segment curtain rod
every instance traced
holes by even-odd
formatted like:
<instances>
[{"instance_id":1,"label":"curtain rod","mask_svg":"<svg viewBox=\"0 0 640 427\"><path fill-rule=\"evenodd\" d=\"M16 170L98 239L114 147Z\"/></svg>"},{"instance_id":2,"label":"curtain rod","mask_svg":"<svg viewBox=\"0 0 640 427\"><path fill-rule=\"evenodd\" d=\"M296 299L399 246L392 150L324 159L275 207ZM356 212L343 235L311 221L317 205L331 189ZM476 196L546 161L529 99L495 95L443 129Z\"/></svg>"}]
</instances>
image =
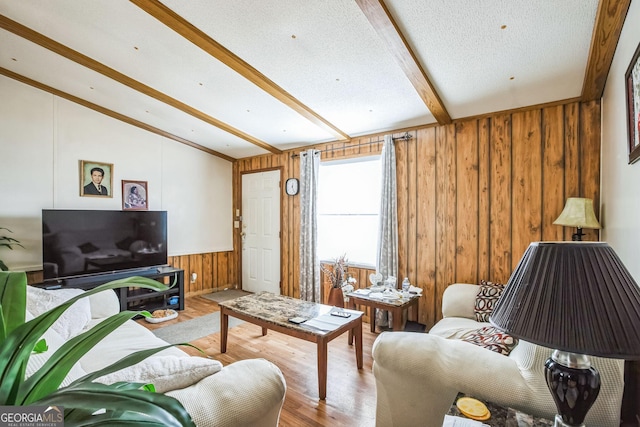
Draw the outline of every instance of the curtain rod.
<instances>
[{"instance_id":1,"label":"curtain rod","mask_svg":"<svg viewBox=\"0 0 640 427\"><path fill-rule=\"evenodd\" d=\"M346 147L337 147L327 148L322 150L318 150L318 152L329 152L337 150L346 149L363 146L384 142L384 139L380 140L371 141L363 143L359 143L354 145L350 145ZM392 138L393 141L398 140L403 140L407 141L413 137L409 132L405 132L404 136ZM298 154L291 154L291 158L299 157L305 153L300 153Z\"/></svg>"}]
</instances>

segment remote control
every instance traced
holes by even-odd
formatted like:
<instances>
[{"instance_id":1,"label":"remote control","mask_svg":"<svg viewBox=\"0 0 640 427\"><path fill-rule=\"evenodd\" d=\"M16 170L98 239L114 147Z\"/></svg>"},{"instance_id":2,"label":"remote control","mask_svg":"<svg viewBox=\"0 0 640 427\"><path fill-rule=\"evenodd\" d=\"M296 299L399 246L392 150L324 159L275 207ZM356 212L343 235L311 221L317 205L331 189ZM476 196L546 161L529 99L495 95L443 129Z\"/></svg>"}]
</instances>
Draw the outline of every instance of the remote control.
<instances>
[{"instance_id":1,"label":"remote control","mask_svg":"<svg viewBox=\"0 0 640 427\"><path fill-rule=\"evenodd\" d=\"M335 311L330 313L333 316L345 318L347 318L351 316L351 314L343 311Z\"/></svg>"}]
</instances>

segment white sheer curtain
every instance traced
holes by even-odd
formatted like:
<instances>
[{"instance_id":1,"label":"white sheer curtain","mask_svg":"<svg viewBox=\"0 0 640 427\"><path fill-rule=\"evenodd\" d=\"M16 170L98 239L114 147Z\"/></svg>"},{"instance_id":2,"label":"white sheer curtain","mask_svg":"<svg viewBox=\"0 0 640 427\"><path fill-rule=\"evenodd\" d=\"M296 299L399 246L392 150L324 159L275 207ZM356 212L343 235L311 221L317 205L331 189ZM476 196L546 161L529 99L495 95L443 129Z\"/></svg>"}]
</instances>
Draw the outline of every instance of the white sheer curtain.
<instances>
[{"instance_id":1,"label":"white sheer curtain","mask_svg":"<svg viewBox=\"0 0 640 427\"><path fill-rule=\"evenodd\" d=\"M300 245L299 249L300 255L300 299L321 303L320 290L320 271L317 253L317 192L320 161L320 151L311 149L301 153L300 170Z\"/></svg>"},{"instance_id":2,"label":"white sheer curtain","mask_svg":"<svg viewBox=\"0 0 640 427\"><path fill-rule=\"evenodd\" d=\"M385 135L381 158L382 177L381 188L381 201L379 215L378 241L376 267L377 272L382 274L384 280L391 276L398 278L398 244L397 197L396 161L394 141L391 135ZM381 326L385 326L392 323L391 315L384 312L378 311L376 314L376 323Z\"/></svg>"}]
</instances>

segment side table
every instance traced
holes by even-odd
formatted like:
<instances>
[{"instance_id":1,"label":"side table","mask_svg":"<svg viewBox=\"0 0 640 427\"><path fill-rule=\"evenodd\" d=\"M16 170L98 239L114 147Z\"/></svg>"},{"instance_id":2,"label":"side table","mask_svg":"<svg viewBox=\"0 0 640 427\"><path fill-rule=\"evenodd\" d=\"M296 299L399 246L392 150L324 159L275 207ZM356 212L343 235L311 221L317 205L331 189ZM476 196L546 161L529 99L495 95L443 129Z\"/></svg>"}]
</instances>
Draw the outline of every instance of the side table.
<instances>
[{"instance_id":1,"label":"side table","mask_svg":"<svg viewBox=\"0 0 640 427\"><path fill-rule=\"evenodd\" d=\"M356 305L360 305L367 306L372 308L370 318L370 322L371 332L375 332L375 308L388 311L392 313L393 323L392 327L393 331L398 331L402 330L403 312L408 310L409 308L414 307L416 317L418 317L419 295L413 295L409 298L389 299L384 299L372 298L367 295L359 294L356 292L352 292L345 295L348 297L348 308L356 309Z\"/></svg>"},{"instance_id":2,"label":"side table","mask_svg":"<svg viewBox=\"0 0 640 427\"><path fill-rule=\"evenodd\" d=\"M554 422L547 419L532 416L514 409L505 407L489 402L480 400L486 405L492 415L488 420L482 421L485 425L493 427L546 427L553 426ZM457 399L466 395L459 393L456 397L447 415L451 415L460 417L464 417L459 411L456 405Z\"/></svg>"}]
</instances>

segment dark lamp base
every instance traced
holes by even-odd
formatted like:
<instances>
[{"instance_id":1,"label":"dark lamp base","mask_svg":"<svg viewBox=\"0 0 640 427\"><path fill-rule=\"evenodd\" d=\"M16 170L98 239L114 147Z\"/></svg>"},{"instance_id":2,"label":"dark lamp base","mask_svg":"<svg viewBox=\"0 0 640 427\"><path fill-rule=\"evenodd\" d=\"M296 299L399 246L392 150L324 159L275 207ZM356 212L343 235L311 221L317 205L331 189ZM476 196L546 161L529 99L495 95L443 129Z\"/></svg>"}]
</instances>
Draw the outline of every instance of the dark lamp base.
<instances>
[{"instance_id":1,"label":"dark lamp base","mask_svg":"<svg viewBox=\"0 0 640 427\"><path fill-rule=\"evenodd\" d=\"M600 376L597 370L591 366L586 356L555 350L551 358L545 362L545 370L546 382L555 402L558 411L555 426L584 426L584 420L589 410L595 401L600 391Z\"/></svg>"},{"instance_id":2,"label":"dark lamp base","mask_svg":"<svg viewBox=\"0 0 640 427\"><path fill-rule=\"evenodd\" d=\"M566 424L563 420L561 415L557 414L555 415L553 427L575 427L577 426L575 426L570 424ZM583 424L582 424L576 427L579 427L587 427Z\"/></svg>"},{"instance_id":3,"label":"dark lamp base","mask_svg":"<svg viewBox=\"0 0 640 427\"><path fill-rule=\"evenodd\" d=\"M584 235L582 228L577 228L577 232L572 235L572 241L580 241L584 240L582 238Z\"/></svg>"}]
</instances>

